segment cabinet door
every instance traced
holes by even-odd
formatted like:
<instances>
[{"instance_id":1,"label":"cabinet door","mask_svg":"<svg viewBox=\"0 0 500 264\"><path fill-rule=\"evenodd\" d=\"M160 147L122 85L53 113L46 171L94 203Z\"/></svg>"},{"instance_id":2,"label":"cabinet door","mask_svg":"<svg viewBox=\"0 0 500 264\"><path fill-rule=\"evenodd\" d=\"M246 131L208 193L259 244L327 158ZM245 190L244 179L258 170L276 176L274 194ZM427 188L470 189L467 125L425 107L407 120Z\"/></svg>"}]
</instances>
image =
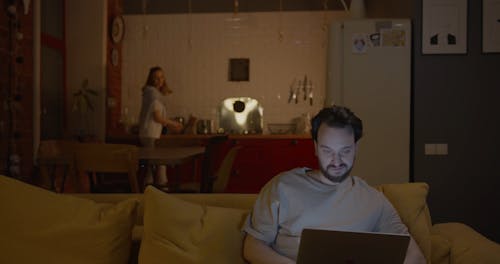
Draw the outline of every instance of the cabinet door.
<instances>
[{"instance_id":1,"label":"cabinet door","mask_svg":"<svg viewBox=\"0 0 500 264\"><path fill-rule=\"evenodd\" d=\"M316 168L317 164L313 146L312 140L308 139L265 139L253 140L238 140L237 144L242 146L234 163L231 176L225 192L240 193L258 193L263 186L272 178L282 172L290 170L299 167L305 167Z\"/></svg>"},{"instance_id":2,"label":"cabinet door","mask_svg":"<svg viewBox=\"0 0 500 264\"><path fill-rule=\"evenodd\" d=\"M277 142L273 144L273 148L270 150L273 155L272 159L274 162L273 168L277 173L290 170L295 168L302 167L317 168L317 160L314 151L314 145L312 140L306 139L292 139L290 140L283 140L283 142Z\"/></svg>"},{"instance_id":3,"label":"cabinet door","mask_svg":"<svg viewBox=\"0 0 500 264\"><path fill-rule=\"evenodd\" d=\"M272 173L270 169L270 162L271 156L267 147L266 146L267 140L242 139L244 140L238 140L234 143L242 147L241 148L234 162L231 176L226 189L226 192L239 193L257 193L267 180L272 177Z\"/></svg>"}]
</instances>

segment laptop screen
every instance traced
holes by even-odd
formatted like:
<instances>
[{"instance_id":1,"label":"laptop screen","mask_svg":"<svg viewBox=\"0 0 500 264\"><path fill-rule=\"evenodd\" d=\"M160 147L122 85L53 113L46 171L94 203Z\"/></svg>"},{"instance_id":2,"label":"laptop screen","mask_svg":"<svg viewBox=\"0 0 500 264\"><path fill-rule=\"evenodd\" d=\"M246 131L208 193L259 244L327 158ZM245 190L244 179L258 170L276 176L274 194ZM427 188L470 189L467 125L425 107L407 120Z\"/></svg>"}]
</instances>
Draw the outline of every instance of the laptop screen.
<instances>
[{"instance_id":1,"label":"laptop screen","mask_svg":"<svg viewBox=\"0 0 500 264\"><path fill-rule=\"evenodd\" d=\"M333 263L358 264L370 263L399 264L403 263L410 239L409 235L405 234L396 234L365 232L351 232L331 230L311 229L304 229L302 232L296 264L329 264Z\"/></svg>"}]
</instances>

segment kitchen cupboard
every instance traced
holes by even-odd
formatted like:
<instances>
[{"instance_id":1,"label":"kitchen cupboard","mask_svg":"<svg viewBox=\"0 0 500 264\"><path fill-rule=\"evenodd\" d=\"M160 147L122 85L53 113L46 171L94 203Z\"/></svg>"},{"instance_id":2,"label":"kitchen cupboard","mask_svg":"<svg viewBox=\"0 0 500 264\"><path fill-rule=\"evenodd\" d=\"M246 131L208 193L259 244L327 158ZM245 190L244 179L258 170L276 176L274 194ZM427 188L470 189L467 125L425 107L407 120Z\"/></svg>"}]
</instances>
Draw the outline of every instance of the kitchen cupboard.
<instances>
[{"instance_id":1,"label":"kitchen cupboard","mask_svg":"<svg viewBox=\"0 0 500 264\"><path fill-rule=\"evenodd\" d=\"M241 146L232 168L230 179L226 188L226 192L235 193L258 193L263 186L273 177L282 172L298 167L302 167L317 168L317 160L314 154L313 140L307 137L275 137L271 136L259 138L255 137L251 138L246 138L244 136L236 138L229 138L226 147L230 147L236 145Z\"/></svg>"},{"instance_id":2,"label":"kitchen cupboard","mask_svg":"<svg viewBox=\"0 0 500 264\"><path fill-rule=\"evenodd\" d=\"M171 180L179 180L180 182L201 181L204 169L209 175L213 175L231 147L236 146L241 146L233 163L229 180L225 192L238 193L258 193L263 186L273 177L282 172L298 167L306 167L317 169L317 161L314 151L314 145L310 135L274 135L258 134L256 135L234 135L220 136L214 141L214 135L166 135L161 137L167 140L178 141L197 139L200 145L208 146L211 142L206 160L196 159L175 167L167 167L167 173ZM119 143L138 144L137 137L130 136L128 137L116 137L107 139L108 143Z\"/></svg>"}]
</instances>

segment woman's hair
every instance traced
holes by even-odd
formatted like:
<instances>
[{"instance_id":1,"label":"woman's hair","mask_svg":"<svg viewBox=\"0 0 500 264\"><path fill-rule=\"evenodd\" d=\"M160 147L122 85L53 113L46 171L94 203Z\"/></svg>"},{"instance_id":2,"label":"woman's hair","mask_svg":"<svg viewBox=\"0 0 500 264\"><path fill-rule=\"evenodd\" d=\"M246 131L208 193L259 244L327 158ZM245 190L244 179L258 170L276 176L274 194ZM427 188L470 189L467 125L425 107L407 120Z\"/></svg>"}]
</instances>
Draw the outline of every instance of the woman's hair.
<instances>
[{"instance_id":1,"label":"woman's hair","mask_svg":"<svg viewBox=\"0 0 500 264\"><path fill-rule=\"evenodd\" d=\"M347 127L352 129L354 136L355 143L362 137L362 121L351 111L347 107L335 106L323 108L311 121L311 134L314 141L317 141L317 138L320 125L323 123L330 127L345 128Z\"/></svg>"},{"instance_id":2,"label":"woman's hair","mask_svg":"<svg viewBox=\"0 0 500 264\"><path fill-rule=\"evenodd\" d=\"M151 67L149 71L145 85L146 86L152 86L154 83L154 75L156 71L162 70L162 68L158 66L154 66L156 67Z\"/></svg>"}]
</instances>

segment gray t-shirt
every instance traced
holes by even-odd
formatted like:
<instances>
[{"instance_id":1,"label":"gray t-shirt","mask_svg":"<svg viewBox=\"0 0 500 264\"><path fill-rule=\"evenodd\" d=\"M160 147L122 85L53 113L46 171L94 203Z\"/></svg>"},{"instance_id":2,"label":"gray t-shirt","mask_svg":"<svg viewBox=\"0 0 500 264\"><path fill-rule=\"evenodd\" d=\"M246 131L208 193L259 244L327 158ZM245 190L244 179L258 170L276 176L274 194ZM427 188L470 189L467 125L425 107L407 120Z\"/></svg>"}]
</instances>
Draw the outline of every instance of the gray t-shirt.
<instances>
[{"instance_id":1,"label":"gray t-shirt","mask_svg":"<svg viewBox=\"0 0 500 264\"><path fill-rule=\"evenodd\" d=\"M349 177L338 185L328 185L307 174L308 168L297 168L290 171L279 174L267 183L260 192L252 211L247 218L243 230L256 238L265 242L280 254L296 259L302 229L307 228L332 229L336 230L393 233L408 233L406 226L402 222L396 211L384 195L359 178L354 176Z\"/></svg>"}]
</instances>

